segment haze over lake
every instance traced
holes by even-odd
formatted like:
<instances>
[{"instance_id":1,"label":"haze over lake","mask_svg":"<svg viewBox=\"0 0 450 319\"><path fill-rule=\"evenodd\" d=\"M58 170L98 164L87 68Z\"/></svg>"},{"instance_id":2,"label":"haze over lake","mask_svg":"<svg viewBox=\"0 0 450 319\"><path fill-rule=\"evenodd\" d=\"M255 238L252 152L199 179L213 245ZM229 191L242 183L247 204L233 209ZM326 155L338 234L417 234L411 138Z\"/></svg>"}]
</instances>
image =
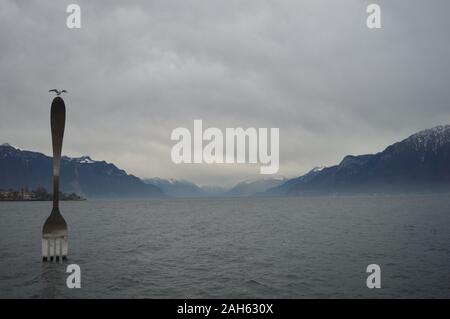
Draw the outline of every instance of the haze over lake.
<instances>
[{"instance_id":1,"label":"haze over lake","mask_svg":"<svg viewBox=\"0 0 450 319\"><path fill-rule=\"evenodd\" d=\"M41 263L41 225L51 210L51 202L0 202L0 298L20 297L55 298L63 297L108 298L130 297L135 298L237 298L390 297L399 298L450 297L450 195L434 196L240 198L200 199L104 200L61 203L61 210L69 225L69 263L79 264L82 272L81 289L67 289L66 282L65 264ZM382 271L382 289L368 289L366 285L366 266L373 263L380 264Z\"/></svg>"}]
</instances>

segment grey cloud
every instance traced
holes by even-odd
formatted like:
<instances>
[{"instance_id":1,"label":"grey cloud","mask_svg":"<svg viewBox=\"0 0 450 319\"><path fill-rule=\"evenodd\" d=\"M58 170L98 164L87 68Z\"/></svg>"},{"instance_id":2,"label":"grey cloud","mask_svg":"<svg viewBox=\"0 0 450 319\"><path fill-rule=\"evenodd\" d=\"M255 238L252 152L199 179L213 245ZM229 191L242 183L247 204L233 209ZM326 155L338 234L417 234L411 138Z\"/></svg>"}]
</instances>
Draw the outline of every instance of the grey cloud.
<instances>
[{"instance_id":1,"label":"grey cloud","mask_svg":"<svg viewBox=\"0 0 450 319\"><path fill-rule=\"evenodd\" d=\"M76 156L86 154L112 162L141 177L159 176L191 179L202 184L231 183L258 175L258 167L229 165L175 165L170 162L170 131L179 126L192 127L194 119L203 119L204 125L218 127L280 127L280 175L297 176L317 165L331 165L349 153L375 152L415 131L440 124L450 123L449 91L450 65L449 20L446 15L450 8L448 1L377 1L382 7L383 29L374 31L365 27L367 1L350 0L282 1L76 1L82 7L82 29L70 30L65 27L66 5L74 1L7 1L0 2L0 132L3 140L19 147L50 153L50 136L48 124L50 98L48 88L63 87L67 89L68 120L64 150L66 154Z\"/></svg>"}]
</instances>

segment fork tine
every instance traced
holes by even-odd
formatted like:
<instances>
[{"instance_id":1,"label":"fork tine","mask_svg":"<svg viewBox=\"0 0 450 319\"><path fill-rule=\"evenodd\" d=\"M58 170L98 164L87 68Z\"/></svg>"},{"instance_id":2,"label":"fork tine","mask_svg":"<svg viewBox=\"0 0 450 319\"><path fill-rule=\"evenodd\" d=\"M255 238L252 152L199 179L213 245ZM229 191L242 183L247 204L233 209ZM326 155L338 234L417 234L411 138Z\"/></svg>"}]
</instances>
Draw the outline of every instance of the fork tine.
<instances>
[{"instance_id":1,"label":"fork tine","mask_svg":"<svg viewBox=\"0 0 450 319\"><path fill-rule=\"evenodd\" d=\"M44 238L42 240L42 251L43 261L47 261L49 254L49 246L48 239Z\"/></svg>"},{"instance_id":2,"label":"fork tine","mask_svg":"<svg viewBox=\"0 0 450 319\"><path fill-rule=\"evenodd\" d=\"M59 261L61 253L61 240L62 239L58 238L56 239L55 240L55 258L56 262L60 262Z\"/></svg>"},{"instance_id":3,"label":"fork tine","mask_svg":"<svg viewBox=\"0 0 450 319\"><path fill-rule=\"evenodd\" d=\"M49 244L50 248L50 254L49 252L50 257L50 261L53 261L55 254L55 239L51 238L49 241L50 245Z\"/></svg>"},{"instance_id":4,"label":"fork tine","mask_svg":"<svg viewBox=\"0 0 450 319\"><path fill-rule=\"evenodd\" d=\"M68 251L68 240L67 236L62 239L62 245L61 249L62 260L66 260L67 259Z\"/></svg>"},{"instance_id":5,"label":"fork tine","mask_svg":"<svg viewBox=\"0 0 450 319\"><path fill-rule=\"evenodd\" d=\"M67 260L68 246L68 240L66 235L62 237L58 237L42 238L42 254L44 262L49 261L54 261L58 262Z\"/></svg>"}]
</instances>

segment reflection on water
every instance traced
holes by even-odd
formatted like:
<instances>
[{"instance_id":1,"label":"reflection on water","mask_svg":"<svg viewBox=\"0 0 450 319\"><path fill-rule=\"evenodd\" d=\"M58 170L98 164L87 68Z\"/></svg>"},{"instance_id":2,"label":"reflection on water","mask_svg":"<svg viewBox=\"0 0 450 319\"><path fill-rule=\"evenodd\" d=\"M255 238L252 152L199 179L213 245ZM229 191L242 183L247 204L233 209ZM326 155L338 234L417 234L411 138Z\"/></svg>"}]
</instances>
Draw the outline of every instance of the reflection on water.
<instances>
[{"instance_id":1,"label":"reflection on water","mask_svg":"<svg viewBox=\"0 0 450 319\"><path fill-rule=\"evenodd\" d=\"M41 271L41 276L40 280L42 284L41 295L42 298L57 298L60 296L64 295L63 289L64 290L68 289L65 284L67 276L66 269L67 263L52 263L46 262L48 263L42 263Z\"/></svg>"}]
</instances>

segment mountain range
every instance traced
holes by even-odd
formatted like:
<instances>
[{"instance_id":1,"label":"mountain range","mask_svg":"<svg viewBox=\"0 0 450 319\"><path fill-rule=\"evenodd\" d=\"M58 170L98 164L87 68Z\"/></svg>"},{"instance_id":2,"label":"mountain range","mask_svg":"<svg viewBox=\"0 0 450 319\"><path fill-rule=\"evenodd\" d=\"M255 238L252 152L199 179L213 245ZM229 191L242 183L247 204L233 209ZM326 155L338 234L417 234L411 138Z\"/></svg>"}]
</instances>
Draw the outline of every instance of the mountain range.
<instances>
[{"instance_id":1,"label":"mountain range","mask_svg":"<svg viewBox=\"0 0 450 319\"><path fill-rule=\"evenodd\" d=\"M61 160L61 174L60 187L62 192L69 193L75 193L84 197L100 197L104 198L113 197L148 197L163 196L161 189L153 185L145 184L142 180L135 176L127 174L125 171L118 168L113 164L102 161L94 161L89 157L85 156L77 158L72 158L63 156ZM7 143L0 145L0 189L19 189L25 186L32 189L42 186L48 190L52 190L52 158L41 153L21 150L13 147Z\"/></svg>"},{"instance_id":2,"label":"mountain range","mask_svg":"<svg viewBox=\"0 0 450 319\"><path fill-rule=\"evenodd\" d=\"M231 189L219 186L199 186L191 182L183 180L155 178L143 179L128 174L111 163L94 160L88 156L84 156L75 158L63 156L61 162L61 191L68 193L74 193L89 198L109 198L113 197L122 198L134 197L140 198L164 196L179 197L206 197L229 196L248 196L259 192L263 192L283 181L279 179L267 179L240 183ZM0 189L19 189L26 186L31 190L43 185L47 190L52 190L52 158L41 153L21 150L6 143L0 146Z\"/></svg>"},{"instance_id":3,"label":"mountain range","mask_svg":"<svg viewBox=\"0 0 450 319\"><path fill-rule=\"evenodd\" d=\"M61 192L75 193L85 197L146 197L171 196L175 197L248 196L292 196L370 194L427 193L450 192L450 124L421 131L389 146L384 150L376 154L346 155L338 165L327 167L316 167L306 174L290 179L276 177L242 182L230 188L215 186L199 186L189 181L172 179L152 178L143 180L127 173L113 164L102 161L96 161L87 156L75 158L63 157L61 163ZM0 189L19 189L27 185L31 190L41 185L51 191L52 158L41 153L21 150L4 143L0 148Z\"/></svg>"},{"instance_id":4,"label":"mountain range","mask_svg":"<svg viewBox=\"0 0 450 319\"><path fill-rule=\"evenodd\" d=\"M172 179L152 178L142 180L146 183L153 185L158 187L166 194L173 197L209 197L220 196L224 194L227 189L219 186L199 186L189 181L183 180Z\"/></svg>"},{"instance_id":5,"label":"mountain range","mask_svg":"<svg viewBox=\"0 0 450 319\"><path fill-rule=\"evenodd\" d=\"M224 196L239 197L251 196L260 194L265 192L270 189L274 188L283 184L288 180L283 177L278 178L266 178L258 180L252 181L244 181L239 183L223 194Z\"/></svg>"},{"instance_id":6,"label":"mountain range","mask_svg":"<svg viewBox=\"0 0 450 319\"><path fill-rule=\"evenodd\" d=\"M144 179L145 183L154 185L160 188L167 195L175 197L241 197L250 196L264 192L271 188L280 185L287 180L284 178L268 178L251 181L243 181L232 187L228 188L217 186L199 186L189 181L172 179L151 178L149 179Z\"/></svg>"},{"instance_id":7,"label":"mountain range","mask_svg":"<svg viewBox=\"0 0 450 319\"><path fill-rule=\"evenodd\" d=\"M389 146L384 150L375 154L368 154L355 156L351 155L345 156L338 165L318 169L314 169L305 175L288 181L284 184L266 191L264 195L291 195L295 196L314 195L378 194L433 193L450 192L450 125L424 130L412 135L405 139Z\"/></svg>"}]
</instances>

